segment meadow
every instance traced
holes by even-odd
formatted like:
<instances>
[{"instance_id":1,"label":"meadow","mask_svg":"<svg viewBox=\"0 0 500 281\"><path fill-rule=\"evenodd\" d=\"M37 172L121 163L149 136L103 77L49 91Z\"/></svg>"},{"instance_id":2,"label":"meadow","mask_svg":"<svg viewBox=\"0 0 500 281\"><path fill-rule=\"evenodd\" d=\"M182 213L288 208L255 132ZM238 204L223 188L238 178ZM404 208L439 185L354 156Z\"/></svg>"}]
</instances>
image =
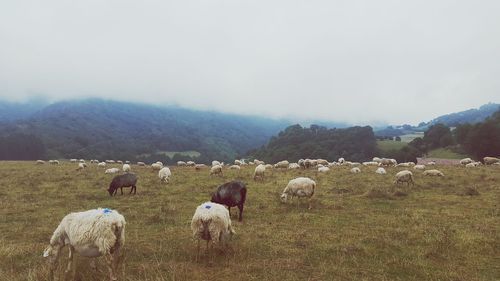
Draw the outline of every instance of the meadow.
<instances>
[{"instance_id":1,"label":"meadow","mask_svg":"<svg viewBox=\"0 0 500 281\"><path fill-rule=\"evenodd\" d=\"M0 280L46 280L48 269L42 253L59 222L69 212L104 207L117 209L127 219L125 248L119 270L119 280L406 280L500 280L500 166L470 168L437 166L445 174L444 178L424 177L421 171L413 171L416 184L410 187L393 185L395 173L404 168L387 168L388 175L374 174L375 167L361 167L362 174L351 174L348 167L335 167L327 174L319 174L314 170L270 171L263 182L252 181L253 166L240 171L224 170L224 177L210 177L208 169L196 171L192 168L171 168L173 176L169 185L159 183L156 172L149 167L132 166L132 170L139 176L137 195L119 194L111 198L106 190L112 177L94 165L81 172L75 172L76 164L64 163L58 166L36 165L32 162L0 162ZM238 222L236 208L232 208L233 223L236 233L226 251L216 250L215 258L203 253L201 261L196 261L196 244L191 237L190 222L196 207L207 200L219 184L238 178L247 183L248 193L243 222ZM294 203L280 203L279 196L289 180L299 176L309 176L318 182L312 209L308 211L306 200L299 207ZM102 263L97 273L91 269L86 258L77 258L77 280L107 280L106 268ZM66 263L66 249L59 262L56 280L63 280L63 268Z\"/></svg>"}]
</instances>

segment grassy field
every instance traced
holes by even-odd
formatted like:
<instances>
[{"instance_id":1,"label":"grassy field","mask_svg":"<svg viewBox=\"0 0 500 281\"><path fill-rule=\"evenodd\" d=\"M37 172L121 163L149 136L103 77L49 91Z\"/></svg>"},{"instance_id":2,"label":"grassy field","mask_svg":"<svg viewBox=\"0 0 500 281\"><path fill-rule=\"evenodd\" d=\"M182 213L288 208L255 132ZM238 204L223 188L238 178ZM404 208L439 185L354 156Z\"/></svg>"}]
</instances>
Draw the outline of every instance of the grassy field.
<instances>
[{"instance_id":1,"label":"grassy field","mask_svg":"<svg viewBox=\"0 0 500 281\"><path fill-rule=\"evenodd\" d=\"M408 143L400 141L384 140L383 141L377 140L377 148L381 150L382 151L399 150L404 147L408 145L406 144Z\"/></svg>"},{"instance_id":2,"label":"grassy field","mask_svg":"<svg viewBox=\"0 0 500 281\"><path fill-rule=\"evenodd\" d=\"M362 167L362 174L351 174L348 167L335 168L328 174L317 175L315 171L274 171L261 183L250 180L254 169L249 167L238 172L225 170L224 178L208 177L208 170L196 172L190 168L172 168L173 178L169 185L160 184L156 175L150 168L133 166L133 170L140 177L136 195L109 196L106 189L112 177L93 166L82 172L75 172L75 165L65 164L59 166L37 165L31 162L0 162L0 280L46 280L48 270L42 252L63 216L72 211L80 211L100 207L115 208L127 219L125 250L119 276L121 280L384 280L500 280L500 167L482 167L471 169L456 167L436 167L445 173L445 178L423 177L420 171L414 171L416 183L415 187L401 188L408 196L395 196L392 181L399 168L387 168L388 175L376 175L374 169ZM233 207L233 223L236 234L225 252L219 251L213 260L204 256L200 262L195 262L196 244L191 238L190 221L196 207L208 199L211 192L219 185L233 179L242 179L248 183L248 194L243 223L238 223L236 211ZM289 180L298 176L308 176L316 180L318 185L311 210L307 210L306 201L298 209L295 204L281 204L278 197ZM95 273L90 269L88 260L81 258L77 260L79 280L106 280L106 270L104 264L99 265L100 273ZM66 258L63 254L57 274L61 281ZM467 188L477 189L479 196L464 195Z\"/></svg>"},{"instance_id":3,"label":"grassy field","mask_svg":"<svg viewBox=\"0 0 500 281\"><path fill-rule=\"evenodd\" d=\"M454 159L462 159L468 157L468 156L461 154L455 152L449 149L445 148L439 148L429 151L426 156L426 157L431 158L435 158Z\"/></svg>"}]
</instances>

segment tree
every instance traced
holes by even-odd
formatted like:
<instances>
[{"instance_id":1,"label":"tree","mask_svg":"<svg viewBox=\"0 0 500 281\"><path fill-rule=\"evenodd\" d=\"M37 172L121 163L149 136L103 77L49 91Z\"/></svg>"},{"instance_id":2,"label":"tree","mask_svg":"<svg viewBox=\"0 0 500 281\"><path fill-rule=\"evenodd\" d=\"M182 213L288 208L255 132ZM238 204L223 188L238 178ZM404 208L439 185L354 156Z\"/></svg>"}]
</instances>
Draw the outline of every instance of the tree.
<instances>
[{"instance_id":1,"label":"tree","mask_svg":"<svg viewBox=\"0 0 500 281\"><path fill-rule=\"evenodd\" d=\"M432 126L424 133L424 141L430 149L449 146L449 145L453 144L453 139L451 133L450 128L440 123Z\"/></svg>"}]
</instances>

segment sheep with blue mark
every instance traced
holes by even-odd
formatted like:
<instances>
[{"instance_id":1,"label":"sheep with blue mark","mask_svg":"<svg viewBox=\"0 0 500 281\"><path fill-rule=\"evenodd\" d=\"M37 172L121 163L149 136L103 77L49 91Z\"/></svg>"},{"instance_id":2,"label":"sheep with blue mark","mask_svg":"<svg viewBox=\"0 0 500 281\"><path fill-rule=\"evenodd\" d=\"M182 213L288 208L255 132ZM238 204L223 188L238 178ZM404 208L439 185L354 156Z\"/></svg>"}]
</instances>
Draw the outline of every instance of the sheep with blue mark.
<instances>
[{"instance_id":1,"label":"sheep with blue mark","mask_svg":"<svg viewBox=\"0 0 500 281\"><path fill-rule=\"evenodd\" d=\"M75 252L84 257L94 258L104 256L108 267L110 280L117 280L116 273L115 274L119 259L120 251L125 242L125 220L123 216L114 210L100 208L82 212L70 213L63 218L51 237L49 246L45 250L42 256L49 259L49 280L53 280L53 274L61 251L67 244L69 247L69 260L66 268L65 275L71 271ZM76 267L73 272L73 279L76 272Z\"/></svg>"},{"instance_id":2,"label":"sheep with blue mark","mask_svg":"<svg viewBox=\"0 0 500 281\"><path fill-rule=\"evenodd\" d=\"M197 240L197 253L196 258L198 261L200 249L200 240L206 240L207 250L208 253L210 240L215 245L221 245L225 247L228 241L235 232L232 227L229 211L221 204L210 202L206 202L197 207L197 208L191 222L191 227L193 238Z\"/></svg>"}]
</instances>

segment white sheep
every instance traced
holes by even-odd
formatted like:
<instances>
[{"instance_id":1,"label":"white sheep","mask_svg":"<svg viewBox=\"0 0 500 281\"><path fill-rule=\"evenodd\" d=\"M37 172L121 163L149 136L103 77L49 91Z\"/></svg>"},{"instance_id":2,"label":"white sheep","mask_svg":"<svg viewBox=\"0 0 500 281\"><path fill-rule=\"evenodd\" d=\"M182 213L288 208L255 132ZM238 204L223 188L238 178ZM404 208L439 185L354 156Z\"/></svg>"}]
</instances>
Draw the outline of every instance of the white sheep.
<instances>
[{"instance_id":1,"label":"white sheep","mask_svg":"<svg viewBox=\"0 0 500 281\"><path fill-rule=\"evenodd\" d=\"M84 163L79 163L78 166L79 167L75 170L79 171L84 169L88 166Z\"/></svg>"},{"instance_id":2,"label":"white sheep","mask_svg":"<svg viewBox=\"0 0 500 281\"><path fill-rule=\"evenodd\" d=\"M331 170L327 167L323 166L318 168L318 172L322 173L326 173L330 171Z\"/></svg>"},{"instance_id":3,"label":"white sheep","mask_svg":"<svg viewBox=\"0 0 500 281\"><path fill-rule=\"evenodd\" d=\"M37 159L36 164L45 164L45 161L43 160L38 160Z\"/></svg>"},{"instance_id":4,"label":"white sheep","mask_svg":"<svg viewBox=\"0 0 500 281\"><path fill-rule=\"evenodd\" d=\"M163 165L159 163L155 163L151 164L152 169L155 170L161 170L163 167Z\"/></svg>"},{"instance_id":5,"label":"white sheep","mask_svg":"<svg viewBox=\"0 0 500 281\"><path fill-rule=\"evenodd\" d=\"M361 163L365 166L378 166L379 163L375 161L369 161Z\"/></svg>"},{"instance_id":6,"label":"white sheep","mask_svg":"<svg viewBox=\"0 0 500 281\"><path fill-rule=\"evenodd\" d=\"M394 159L390 159L384 158L380 160L379 165L380 166L395 166L397 165L397 161Z\"/></svg>"},{"instance_id":7,"label":"white sheep","mask_svg":"<svg viewBox=\"0 0 500 281\"><path fill-rule=\"evenodd\" d=\"M171 173L170 169L168 167L164 167L160 169L158 173L158 177L159 177L161 182L166 182L168 184L170 179Z\"/></svg>"},{"instance_id":8,"label":"white sheep","mask_svg":"<svg viewBox=\"0 0 500 281\"><path fill-rule=\"evenodd\" d=\"M271 164L267 164L265 165L266 169L272 169L275 167Z\"/></svg>"},{"instance_id":9,"label":"white sheep","mask_svg":"<svg viewBox=\"0 0 500 281\"><path fill-rule=\"evenodd\" d=\"M411 166L409 162L403 162L405 163L400 163L395 166L397 167L410 167Z\"/></svg>"},{"instance_id":10,"label":"white sheep","mask_svg":"<svg viewBox=\"0 0 500 281\"><path fill-rule=\"evenodd\" d=\"M317 159L316 162L317 160L317 164L322 164L320 165L328 166L329 162L327 160L323 159Z\"/></svg>"},{"instance_id":11,"label":"white sheep","mask_svg":"<svg viewBox=\"0 0 500 281\"><path fill-rule=\"evenodd\" d=\"M125 242L125 218L115 210L103 209L99 209L101 208L82 212L70 213L63 218L51 237L49 246L44 250L43 257L49 258L50 267L49 270L49 280L53 280L53 272L56 267L57 261L63 247L69 245L69 259L65 274L70 273L75 252L84 257L95 258L101 256L105 256L110 276L110 280L117 280L115 273L121 248L122 248Z\"/></svg>"},{"instance_id":12,"label":"white sheep","mask_svg":"<svg viewBox=\"0 0 500 281\"><path fill-rule=\"evenodd\" d=\"M197 240L197 254L196 259L198 260L200 249L200 240L202 239L207 241L207 252L208 250L210 240L215 245L222 244L222 246L226 246L227 242L235 232L232 226L229 211L225 206L211 202L206 202L197 207L191 222L191 227L193 238Z\"/></svg>"},{"instance_id":13,"label":"white sheep","mask_svg":"<svg viewBox=\"0 0 500 281\"><path fill-rule=\"evenodd\" d=\"M131 166L128 164L123 164L122 170L125 172L130 172L131 170Z\"/></svg>"},{"instance_id":14,"label":"white sheep","mask_svg":"<svg viewBox=\"0 0 500 281\"><path fill-rule=\"evenodd\" d=\"M290 163L288 167L288 169L300 169L300 165L297 163Z\"/></svg>"},{"instance_id":15,"label":"white sheep","mask_svg":"<svg viewBox=\"0 0 500 281\"><path fill-rule=\"evenodd\" d=\"M423 172L423 175L432 176L439 176L444 177L444 174L440 171L436 169L431 169L433 170L427 170Z\"/></svg>"},{"instance_id":16,"label":"white sheep","mask_svg":"<svg viewBox=\"0 0 500 281\"><path fill-rule=\"evenodd\" d=\"M379 167L375 172L375 173L380 174L386 174L386 170L382 167Z\"/></svg>"},{"instance_id":17,"label":"white sheep","mask_svg":"<svg viewBox=\"0 0 500 281\"><path fill-rule=\"evenodd\" d=\"M145 166L147 165L143 162L137 162L137 165L140 166Z\"/></svg>"},{"instance_id":18,"label":"white sheep","mask_svg":"<svg viewBox=\"0 0 500 281\"><path fill-rule=\"evenodd\" d=\"M221 165L214 165L216 166L212 166L210 171L210 175L218 175L223 176L222 167Z\"/></svg>"},{"instance_id":19,"label":"white sheep","mask_svg":"<svg viewBox=\"0 0 500 281\"><path fill-rule=\"evenodd\" d=\"M239 170L242 168L237 164L230 166L229 169L235 170Z\"/></svg>"},{"instance_id":20,"label":"white sheep","mask_svg":"<svg viewBox=\"0 0 500 281\"><path fill-rule=\"evenodd\" d=\"M339 158L337 162L342 165L343 163L344 165L345 159L344 158Z\"/></svg>"},{"instance_id":21,"label":"white sheep","mask_svg":"<svg viewBox=\"0 0 500 281\"><path fill-rule=\"evenodd\" d=\"M419 170L425 170L425 165L419 164L420 165L416 165L412 168L414 169Z\"/></svg>"},{"instance_id":22,"label":"white sheep","mask_svg":"<svg viewBox=\"0 0 500 281\"><path fill-rule=\"evenodd\" d=\"M119 173L120 171L120 169L116 168L109 168L111 169L107 169L105 172L105 174L110 174Z\"/></svg>"},{"instance_id":23,"label":"white sheep","mask_svg":"<svg viewBox=\"0 0 500 281\"><path fill-rule=\"evenodd\" d=\"M49 160L49 164L55 165L59 165L61 163L57 160Z\"/></svg>"},{"instance_id":24,"label":"white sheep","mask_svg":"<svg viewBox=\"0 0 500 281\"><path fill-rule=\"evenodd\" d=\"M283 191L282 195L280 197L282 202L286 202L289 196L291 196L291 201L296 196L298 197L297 206L298 207L301 197L307 197L309 202L309 209L311 209L311 199L315 192L316 184L312 179L304 177L301 177L290 180L288 184Z\"/></svg>"},{"instance_id":25,"label":"white sheep","mask_svg":"<svg viewBox=\"0 0 500 281\"><path fill-rule=\"evenodd\" d=\"M426 164L431 166L433 165L436 165L436 162L435 161L431 161Z\"/></svg>"},{"instance_id":26,"label":"white sheep","mask_svg":"<svg viewBox=\"0 0 500 281\"><path fill-rule=\"evenodd\" d=\"M256 180L258 178L262 180L264 180L265 172L266 168L264 164L259 164L255 169L253 179Z\"/></svg>"},{"instance_id":27,"label":"white sheep","mask_svg":"<svg viewBox=\"0 0 500 281\"><path fill-rule=\"evenodd\" d=\"M195 170L201 170L203 168L208 167L204 164L196 164L195 166Z\"/></svg>"},{"instance_id":28,"label":"white sheep","mask_svg":"<svg viewBox=\"0 0 500 281\"><path fill-rule=\"evenodd\" d=\"M187 166L187 163L183 161L178 161L177 164L177 166L184 167L182 166Z\"/></svg>"},{"instance_id":29,"label":"white sheep","mask_svg":"<svg viewBox=\"0 0 500 281\"><path fill-rule=\"evenodd\" d=\"M187 163L186 161L186 166L193 167L197 164L193 161L188 161Z\"/></svg>"},{"instance_id":30,"label":"white sheep","mask_svg":"<svg viewBox=\"0 0 500 281\"><path fill-rule=\"evenodd\" d=\"M70 159L70 162L73 163L78 162L78 160L76 159Z\"/></svg>"},{"instance_id":31,"label":"white sheep","mask_svg":"<svg viewBox=\"0 0 500 281\"><path fill-rule=\"evenodd\" d=\"M212 160L212 166L216 166L219 165L220 167L221 163L218 161L214 160L213 162Z\"/></svg>"},{"instance_id":32,"label":"white sheep","mask_svg":"<svg viewBox=\"0 0 500 281\"><path fill-rule=\"evenodd\" d=\"M362 171L357 167L355 167L351 169L350 172L353 173L359 173Z\"/></svg>"},{"instance_id":33,"label":"white sheep","mask_svg":"<svg viewBox=\"0 0 500 281\"><path fill-rule=\"evenodd\" d=\"M288 162L290 161L284 160L282 161L280 161L274 165L274 168L280 168L287 169L290 163Z\"/></svg>"},{"instance_id":34,"label":"white sheep","mask_svg":"<svg viewBox=\"0 0 500 281\"><path fill-rule=\"evenodd\" d=\"M106 167L106 163L104 162L100 162L100 164L99 162L97 166L100 167Z\"/></svg>"},{"instance_id":35,"label":"white sheep","mask_svg":"<svg viewBox=\"0 0 500 281\"><path fill-rule=\"evenodd\" d=\"M262 161L256 159L252 162L254 162L254 165L262 165L260 164L265 165L265 163L266 162Z\"/></svg>"},{"instance_id":36,"label":"white sheep","mask_svg":"<svg viewBox=\"0 0 500 281\"><path fill-rule=\"evenodd\" d=\"M500 159L495 157L484 157L483 160L485 165L491 165L497 163L499 163L500 161Z\"/></svg>"},{"instance_id":37,"label":"white sheep","mask_svg":"<svg viewBox=\"0 0 500 281\"><path fill-rule=\"evenodd\" d=\"M460 160L460 164L465 166L466 165L470 163L475 162L470 158L465 158Z\"/></svg>"},{"instance_id":38,"label":"white sheep","mask_svg":"<svg viewBox=\"0 0 500 281\"><path fill-rule=\"evenodd\" d=\"M234 165L239 165L237 166L242 165L242 162L239 160L234 160Z\"/></svg>"},{"instance_id":39,"label":"white sheep","mask_svg":"<svg viewBox=\"0 0 500 281\"><path fill-rule=\"evenodd\" d=\"M414 185L413 176L412 172L408 170L404 170L399 172L395 175L395 179L394 184L397 184L406 182L408 186L411 182L412 185Z\"/></svg>"},{"instance_id":40,"label":"white sheep","mask_svg":"<svg viewBox=\"0 0 500 281\"><path fill-rule=\"evenodd\" d=\"M119 164L123 164L123 161L119 160L117 160L116 163Z\"/></svg>"}]
</instances>

